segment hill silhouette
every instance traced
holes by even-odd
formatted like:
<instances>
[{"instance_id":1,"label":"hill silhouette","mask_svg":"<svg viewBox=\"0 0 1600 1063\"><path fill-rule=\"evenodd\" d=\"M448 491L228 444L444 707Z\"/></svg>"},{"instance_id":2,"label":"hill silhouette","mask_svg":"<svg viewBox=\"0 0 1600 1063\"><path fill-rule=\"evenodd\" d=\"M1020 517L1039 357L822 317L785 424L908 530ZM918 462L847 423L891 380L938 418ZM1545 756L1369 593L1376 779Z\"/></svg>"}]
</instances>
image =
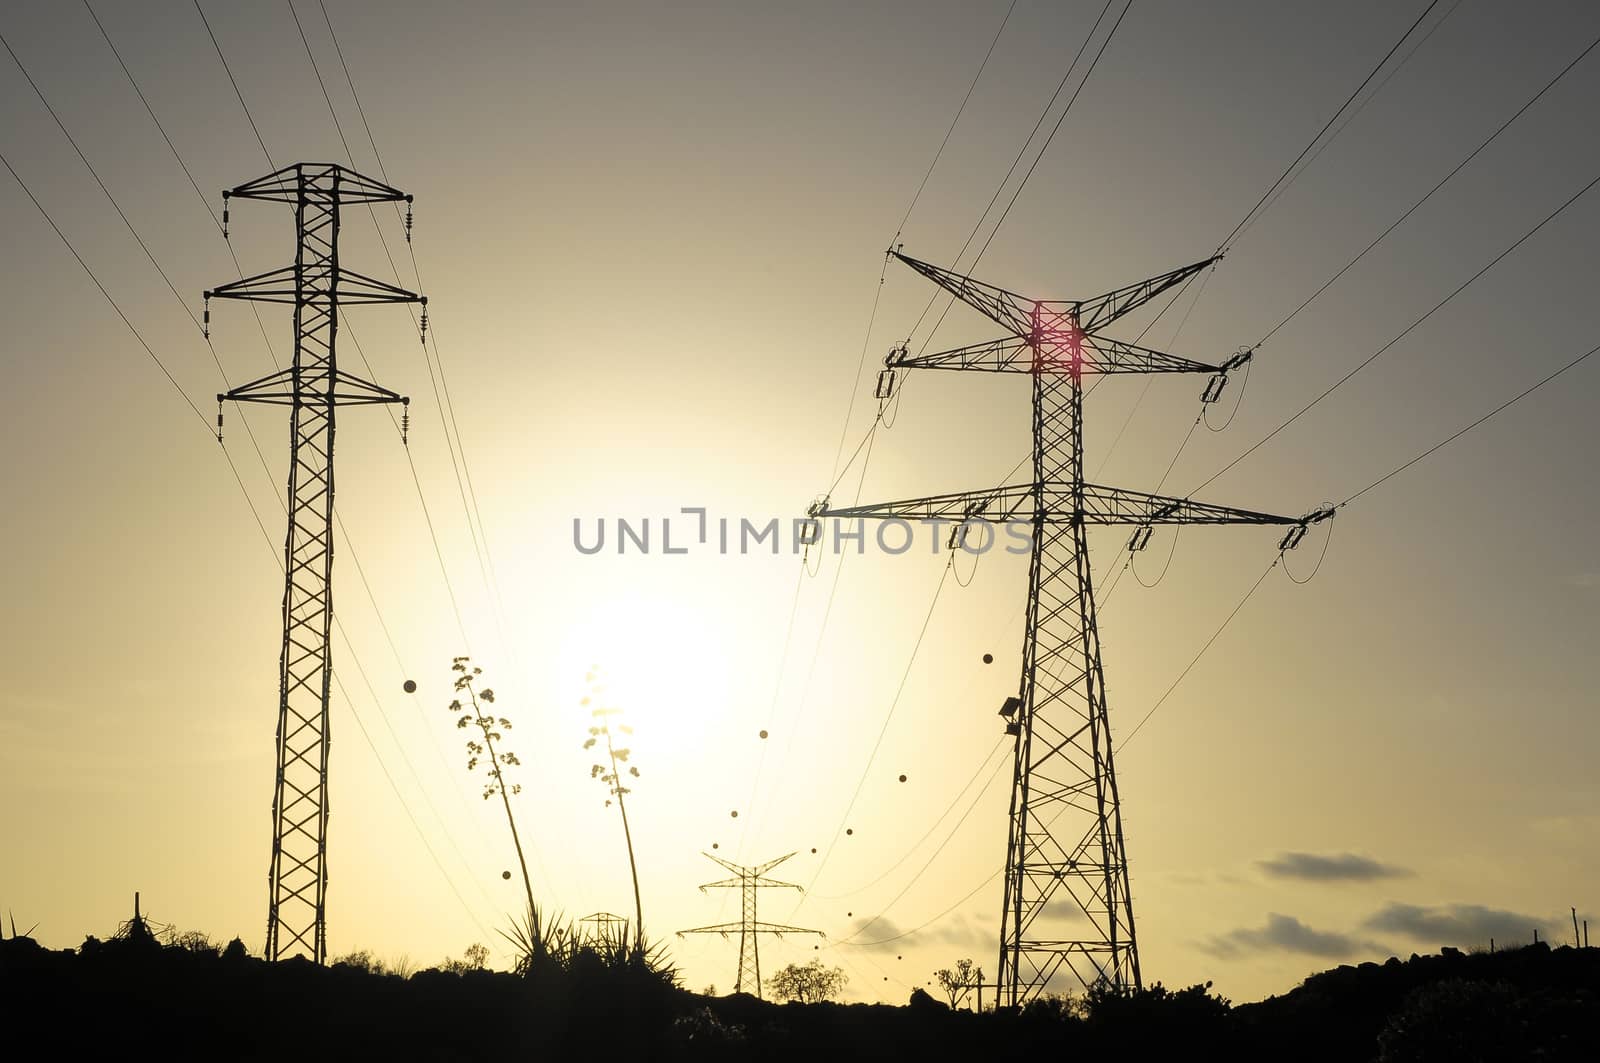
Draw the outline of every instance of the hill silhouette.
<instances>
[{"instance_id":1,"label":"hill silhouette","mask_svg":"<svg viewBox=\"0 0 1600 1063\"><path fill-rule=\"evenodd\" d=\"M1238 1007L1201 986L1036 1001L1015 1013L953 1012L918 990L907 1005L775 1004L744 995L714 998L688 992L671 982L579 960L556 976L429 968L406 977L359 965L318 967L300 959L271 964L249 957L237 942L223 950L191 940L165 945L146 933L87 940L80 949L48 950L26 936L0 941L0 987L9 1017L8 1042L67 1057L139 1050L170 1058L263 1059L282 1056L464 1060L626 1053L653 1060L872 1060L982 1058L1032 1049L1060 1054L1115 1051L1130 1059L1359 1061L1600 1060L1600 950L1539 945L1491 954L1445 953L1335 968L1313 976L1288 993Z\"/></svg>"}]
</instances>

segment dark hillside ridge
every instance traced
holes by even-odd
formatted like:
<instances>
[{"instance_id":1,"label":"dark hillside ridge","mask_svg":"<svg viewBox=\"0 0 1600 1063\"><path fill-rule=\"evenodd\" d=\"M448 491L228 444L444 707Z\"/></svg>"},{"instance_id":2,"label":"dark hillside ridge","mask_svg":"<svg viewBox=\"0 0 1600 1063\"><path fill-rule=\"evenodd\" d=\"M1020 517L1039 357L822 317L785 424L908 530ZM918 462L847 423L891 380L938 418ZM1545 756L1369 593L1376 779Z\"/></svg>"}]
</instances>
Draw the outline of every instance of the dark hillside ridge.
<instances>
[{"instance_id":1,"label":"dark hillside ridge","mask_svg":"<svg viewBox=\"0 0 1600 1063\"><path fill-rule=\"evenodd\" d=\"M501 972L424 970L408 978L296 961L270 965L241 952L163 946L151 939L88 940L80 950L48 951L24 936L0 941L0 992L12 1047L38 1039L42 1057L77 1058L137 1050L163 1058L252 1059L284 1058L487 1060L606 1057L646 1060L840 1060L992 1059L1016 1052L1117 1053L1125 1060L1422 1061L1600 1060L1600 949L1531 947L1489 954L1446 953L1329 969L1282 996L1236 1007L1200 986L1174 991L1158 985L1133 995L1036 1002L1015 1015L953 1012L919 991L907 1005L772 1004L746 996L705 998L656 979L633 978L581 962L561 976L529 979Z\"/></svg>"}]
</instances>

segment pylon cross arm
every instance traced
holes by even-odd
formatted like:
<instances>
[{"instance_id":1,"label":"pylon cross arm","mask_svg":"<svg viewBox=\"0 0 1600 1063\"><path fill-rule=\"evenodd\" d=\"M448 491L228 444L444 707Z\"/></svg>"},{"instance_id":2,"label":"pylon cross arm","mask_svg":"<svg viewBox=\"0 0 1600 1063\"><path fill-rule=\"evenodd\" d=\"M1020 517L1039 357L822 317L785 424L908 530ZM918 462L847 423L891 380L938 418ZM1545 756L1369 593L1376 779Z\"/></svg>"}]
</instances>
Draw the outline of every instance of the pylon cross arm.
<instances>
[{"instance_id":1,"label":"pylon cross arm","mask_svg":"<svg viewBox=\"0 0 1600 1063\"><path fill-rule=\"evenodd\" d=\"M824 936L821 932L816 930L763 922L756 922L750 925L750 931L758 933L785 934L814 934L818 936Z\"/></svg>"},{"instance_id":2,"label":"pylon cross arm","mask_svg":"<svg viewBox=\"0 0 1600 1063\"><path fill-rule=\"evenodd\" d=\"M895 252L895 257L945 290L1019 337L1028 336L1033 324L1034 302L1021 295L932 264Z\"/></svg>"},{"instance_id":3,"label":"pylon cross arm","mask_svg":"<svg viewBox=\"0 0 1600 1063\"><path fill-rule=\"evenodd\" d=\"M1219 253L1204 260L1180 267L1148 279L1114 289L1101 295L1077 303L1078 326L1086 332L1093 332L1108 325L1211 266L1223 256Z\"/></svg>"},{"instance_id":4,"label":"pylon cross arm","mask_svg":"<svg viewBox=\"0 0 1600 1063\"><path fill-rule=\"evenodd\" d=\"M1074 368L1086 374L1218 373L1221 366L1167 353L1104 336L1078 334L1071 337L1046 337L1038 352L1033 339L1011 336L933 353L913 355L899 348L884 361L887 369L934 369L1029 374L1044 370L1068 370Z\"/></svg>"},{"instance_id":5,"label":"pylon cross arm","mask_svg":"<svg viewBox=\"0 0 1600 1063\"><path fill-rule=\"evenodd\" d=\"M944 522L979 520L990 522L1042 519L1045 524L1081 523L1096 526L1142 526L1158 524L1230 524L1297 525L1304 519L1224 506L1112 487L1084 484L1080 495L1069 482L1046 482L1041 489L1030 483L866 505L824 509L815 516L845 519L893 519Z\"/></svg>"},{"instance_id":6,"label":"pylon cross arm","mask_svg":"<svg viewBox=\"0 0 1600 1063\"><path fill-rule=\"evenodd\" d=\"M400 403L408 401L396 392L359 377L337 370L331 376L331 389L329 375L323 374L314 387L307 387L304 379L297 395L293 368L286 368L235 388L219 396L219 400L278 405L292 405L298 398L304 400L309 392L322 399L330 399L337 405L358 405Z\"/></svg>"},{"instance_id":7,"label":"pylon cross arm","mask_svg":"<svg viewBox=\"0 0 1600 1063\"><path fill-rule=\"evenodd\" d=\"M423 297L411 291L341 267L307 284L307 278L299 276L295 266L287 266L218 286L204 293L207 299L214 298L283 303L293 305L321 298L336 297L338 304L345 305L421 302Z\"/></svg>"},{"instance_id":8,"label":"pylon cross arm","mask_svg":"<svg viewBox=\"0 0 1600 1063\"><path fill-rule=\"evenodd\" d=\"M1058 319L1070 315L1084 333L1093 333L1135 310L1215 263L1220 254L1084 300L1033 300L998 286L895 252L896 258L1018 337L1027 338L1033 334L1041 318Z\"/></svg>"},{"instance_id":9,"label":"pylon cross arm","mask_svg":"<svg viewBox=\"0 0 1600 1063\"><path fill-rule=\"evenodd\" d=\"M724 935L740 932L743 927L743 923L735 922L682 930L677 932L678 937L688 934L715 933Z\"/></svg>"},{"instance_id":10,"label":"pylon cross arm","mask_svg":"<svg viewBox=\"0 0 1600 1063\"><path fill-rule=\"evenodd\" d=\"M335 178L338 200L343 203L370 203L411 200L409 195L384 183L335 163L296 163L228 190L227 197L295 203L303 197L312 200L333 195ZM300 181L303 174L307 182Z\"/></svg>"}]
</instances>

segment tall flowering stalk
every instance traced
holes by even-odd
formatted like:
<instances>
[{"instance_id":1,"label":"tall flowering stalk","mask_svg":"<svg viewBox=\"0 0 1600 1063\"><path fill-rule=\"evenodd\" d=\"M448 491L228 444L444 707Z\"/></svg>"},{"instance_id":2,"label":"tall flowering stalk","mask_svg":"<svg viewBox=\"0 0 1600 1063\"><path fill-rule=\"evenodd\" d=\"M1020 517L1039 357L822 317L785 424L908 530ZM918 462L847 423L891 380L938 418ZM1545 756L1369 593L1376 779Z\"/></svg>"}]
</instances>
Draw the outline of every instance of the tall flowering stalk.
<instances>
[{"instance_id":1,"label":"tall flowering stalk","mask_svg":"<svg viewBox=\"0 0 1600 1063\"><path fill-rule=\"evenodd\" d=\"M497 794L501 797L516 850L525 888L530 920L537 919L531 881L508 795L521 792L520 784L507 784L504 774L505 767L519 766L520 762L514 752L497 750L496 743L503 740L503 733L513 726L507 718L493 715L485 706L493 706L495 698L492 688L476 688L482 673L481 668L471 665L470 658L462 656L453 659L452 670L457 673L454 688L458 695L464 692L470 705L470 712L459 696L450 703L450 712L458 715L456 726L464 731L476 725L483 739L468 738L465 746L469 756L467 767L472 772L483 764L487 778L483 795L487 801Z\"/></svg>"},{"instance_id":2,"label":"tall flowering stalk","mask_svg":"<svg viewBox=\"0 0 1600 1063\"><path fill-rule=\"evenodd\" d=\"M609 718L620 714L621 710L612 708L596 708L590 713L597 722L589 728L589 737L582 747L590 750L603 740L609 766L597 762L591 766L591 778L597 778L605 784L610 795L605 803L608 808L615 799L621 817L628 854L636 907L635 936L636 948L643 949L642 904L635 856L626 810L625 795L632 791L624 784L620 764L628 762L631 752L629 748L615 747ZM616 730L627 736L632 733L632 727L619 723ZM628 766L627 774L636 779L640 774L636 766Z\"/></svg>"}]
</instances>

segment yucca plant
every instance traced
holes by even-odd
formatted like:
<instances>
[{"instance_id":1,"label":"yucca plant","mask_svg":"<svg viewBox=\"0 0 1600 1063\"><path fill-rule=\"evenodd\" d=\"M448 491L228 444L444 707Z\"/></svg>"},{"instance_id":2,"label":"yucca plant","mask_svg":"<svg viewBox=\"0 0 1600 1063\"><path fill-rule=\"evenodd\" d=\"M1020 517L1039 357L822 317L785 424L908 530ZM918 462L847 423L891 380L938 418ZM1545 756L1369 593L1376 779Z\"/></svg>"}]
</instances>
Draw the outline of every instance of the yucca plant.
<instances>
[{"instance_id":1,"label":"yucca plant","mask_svg":"<svg viewBox=\"0 0 1600 1063\"><path fill-rule=\"evenodd\" d=\"M515 973L531 979L559 979L587 972L606 977L645 977L675 987L679 976L663 944L646 942L642 937L617 930L607 930L588 935L581 934L575 924L559 913L548 915L535 906L524 919L513 921L511 928L500 932L516 954Z\"/></svg>"}]
</instances>

